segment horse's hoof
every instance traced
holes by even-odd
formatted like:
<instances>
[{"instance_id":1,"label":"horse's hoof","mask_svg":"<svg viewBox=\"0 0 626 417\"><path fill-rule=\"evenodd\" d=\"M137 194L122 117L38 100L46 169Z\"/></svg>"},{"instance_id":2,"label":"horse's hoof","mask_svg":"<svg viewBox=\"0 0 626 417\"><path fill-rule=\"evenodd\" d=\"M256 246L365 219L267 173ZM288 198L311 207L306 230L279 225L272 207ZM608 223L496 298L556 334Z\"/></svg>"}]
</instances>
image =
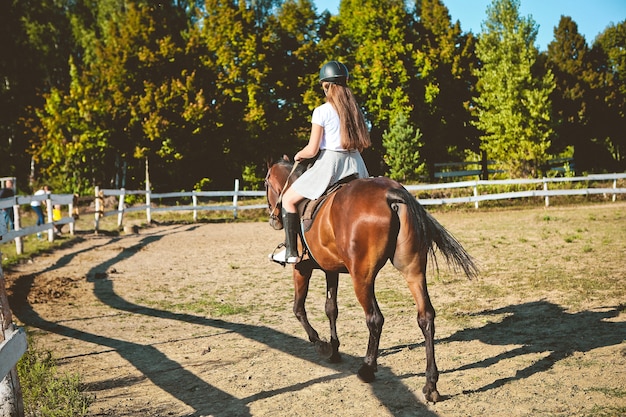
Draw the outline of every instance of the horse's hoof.
<instances>
[{"instance_id":1,"label":"horse's hoof","mask_svg":"<svg viewBox=\"0 0 626 417\"><path fill-rule=\"evenodd\" d=\"M360 380L364 382L369 383L373 382L375 379L375 369L367 364L363 364L359 370L358 372L358 376Z\"/></svg>"},{"instance_id":2,"label":"horse's hoof","mask_svg":"<svg viewBox=\"0 0 626 417\"><path fill-rule=\"evenodd\" d=\"M334 352L328 359L329 362L332 363L338 363L342 362L342 359L340 354L338 353L340 352Z\"/></svg>"},{"instance_id":3,"label":"horse's hoof","mask_svg":"<svg viewBox=\"0 0 626 417\"><path fill-rule=\"evenodd\" d=\"M436 403L440 401L442 399L440 395L436 389L431 389L426 386L425 385L422 391L423 391L425 398L427 402Z\"/></svg>"},{"instance_id":4,"label":"horse's hoof","mask_svg":"<svg viewBox=\"0 0 626 417\"><path fill-rule=\"evenodd\" d=\"M331 344L327 342L323 341L316 341L315 344L315 349L318 354L322 357L326 359L328 359L332 358L333 354L333 350Z\"/></svg>"}]
</instances>

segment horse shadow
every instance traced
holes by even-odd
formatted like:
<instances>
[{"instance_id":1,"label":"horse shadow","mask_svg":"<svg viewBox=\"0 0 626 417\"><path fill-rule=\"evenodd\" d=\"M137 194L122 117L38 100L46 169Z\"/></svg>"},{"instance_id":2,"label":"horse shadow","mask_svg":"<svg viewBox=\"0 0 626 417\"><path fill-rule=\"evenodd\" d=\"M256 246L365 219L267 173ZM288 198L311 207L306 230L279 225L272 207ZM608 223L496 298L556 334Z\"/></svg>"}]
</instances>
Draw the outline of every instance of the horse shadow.
<instances>
[{"instance_id":1,"label":"horse shadow","mask_svg":"<svg viewBox=\"0 0 626 417\"><path fill-rule=\"evenodd\" d=\"M142 249L169 234L186 232L199 226L183 226L163 232L149 233L136 244L126 248L110 259L92 267L87 275L87 281L92 283L95 296L103 303L118 311L144 315L159 319L172 320L234 332L240 335L292 356L332 368L335 374L273 390L263 391L246 398L239 398L210 384L165 355L155 346L112 337L73 328L67 323L52 322L39 315L28 302L28 295L37 276L68 265L80 253L98 249L120 241L123 236L113 238L102 244L65 255L50 267L36 274L22 276L14 284L12 295L9 300L15 316L24 324L53 333L98 345L106 351L115 351L138 371L141 376L113 380L109 379L88 387L94 391L116 386L128 386L147 378L157 386L194 410L189 416L211 415L215 417L250 416L249 404L255 401L270 398L285 392L297 392L318 383L345 377L356 377L352 366L363 359L343 353L344 362L337 364L326 363L314 353L311 344L303 337L296 337L265 326L237 323L190 314L166 311L129 302L115 291L112 280L106 279L106 272L120 262L136 255ZM373 385L372 391L393 416L406 415L406 410L397 406L397 401L414 406L410 415L428 417L438 416L419 401L411 390L397 378L393 392ZM394 375L390 370L380 366L381 373ZM181 391L180 386L189 388Z\"/></svg>"},{"instance_id":2,"label":"horse shadow","mask_svg":"<svg viewBox=\"0 0 626 417\"><path fill-rule=\"evenodd\" d=\"M502 361L523 355L534 353L548 355L516 372L514 376L498 379L477 389L462 391L466 393L484 392L502 386L512 381L528 378L535 374L549 370L559 361L575 353L585 353L597 348L619 345L624 342L626 335L626 322L607 321L616 317L626 309L626 305L613 306L592 311L568 312L561 306L542 300L473 313L477 316L485 316L506 315L502 321L489 323L481 327L460 330L446 338L437 341L444 342L479 341L491 345L520 345L518 347L495 356L447 370L441 373L447 373L480 368L486 369Z\"/></svg>"}]
</instances>

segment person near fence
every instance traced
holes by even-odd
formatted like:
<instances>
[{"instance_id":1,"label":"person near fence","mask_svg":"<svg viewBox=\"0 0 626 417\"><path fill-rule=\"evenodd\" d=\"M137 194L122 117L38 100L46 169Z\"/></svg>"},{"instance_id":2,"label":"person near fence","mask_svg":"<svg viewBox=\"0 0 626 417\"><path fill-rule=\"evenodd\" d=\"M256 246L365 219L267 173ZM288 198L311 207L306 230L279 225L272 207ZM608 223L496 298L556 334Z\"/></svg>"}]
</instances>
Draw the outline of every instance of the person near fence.
<instances>
[{"instance_id":1,"label":"person near fence","mask_svg":"<svg viewBox=\"0 0 626 417\"><path fill-rule=\"evenodd\" d=\"M13 207L8 207L3 209L2 210L3 220L7 227L7 231L13 230L14 226L14 214ZM0 191L0 199L14 197L15 193L13 187L13 181L9 179L5 181L5 186Z\"/></svg>"},{"instance_id":2,"label":"person near fence","mask_svg":"<svg viewBox=\"0 0 626 417\"><path fill-rule=\"evenodd\" d=\"M52 219L55 223L56 222L62 219L62 215L61 206L60 204L56 204L53 206L52 213ZM62 236L62 234L63 224L55 224L55 233L58 237Z\"/></svg>"},{"instance_id":3,"label":"person near fence","mask_svg":"<svg viewBox=\"0 0 626 417\"><path fill-rule=\"evenodd\" d=\"M368 129L362 112L351 90L347 85L349 74L347 67L338 61L330 61L323 65L320 71L319 80L327 101L314 109L311 120L312 126L308 144L294 156L296 162L317 157L313 166L302 174L285 192L282 199L282 220L285 233L284 249L270 256L271 260L282 264L300 262L297 247L299 219L296 205L305 198L318 199L328 187L351 175L357 174L359 178L368 178L369 174L361 154L363 150L371 145Z\"/></svg>"},{"instance_id":4,"label":"person near fence","mask_svg":"<svg viewBox=\"0 0 626 417\"><path fill-rule=\"evenodd\" d=\"M45 204L45 202L40 200L32 200L31 203L31 207L37 216L37 226L45 224L45 219L42 208ZM50 188L46 185L45 185L34 193L35 196L43 195L50 192ZM41 239L41 233L37 233L37 237Z\"/></svg>"}]
</instances>

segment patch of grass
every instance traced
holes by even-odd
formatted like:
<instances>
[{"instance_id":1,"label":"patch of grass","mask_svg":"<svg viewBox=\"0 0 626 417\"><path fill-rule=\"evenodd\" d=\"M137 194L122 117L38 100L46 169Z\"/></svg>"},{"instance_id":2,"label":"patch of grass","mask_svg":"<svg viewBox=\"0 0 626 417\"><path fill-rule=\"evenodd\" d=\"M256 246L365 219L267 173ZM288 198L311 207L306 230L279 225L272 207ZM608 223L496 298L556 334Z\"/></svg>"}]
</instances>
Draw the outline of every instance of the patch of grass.
<instances>
[{"instance_id":1,"label":"patch of grass","mask_svg":"<svg viewBox=\"0 0 626 417\"><path fill-rule=\"evenodd\" d=\"M49 242L47 238L47 234L43 234L41 239L39 239L34 235L27 236L22 238L23 242L23 253L17 255L15 243L13 241L0 245L0 253L2 253L2 266L5 268L11 265L19 264L28 260L37 255L50 252L55 249L67 244L79 238L76 236L65 235L61 238L55 238L54 242Z\"/></svg>"},{"instance_id":2,"label":"patch of grass","mask_svg":"<svg viewBox=\"0 0 626 417\"><path fill-rule=\"evenodd\" d=\"M564 238L565 242L570 243L572 243L576 241L577 240L581 239L581 236L578 234L571 234L569 235L568 235Z\"/></svg>"},{"instance_id":3,"label":"patch of grass","mask_svg":"<svg viewBox=\"0 0 626 417\"><path fill-rule=\"evenodd\" d=\"M617 398L625 398L626 396L626 390L621 388L599 387L593 387L589 390L592 391L599 392L607 396Z\"/></svg>"},{"instance_id":4,"label":"patch of grass","mask_svg":"<svg viewBox=\"0 0 626 417\"><path fill-rule=\"evenodd\" d=\"M208 299L197 299L186 301L175 302L170 300L151 300L142 298L137 300L138 303L151 307L174 312L201 314L207 314L215 317L242 314L252 311L252 307L233 304L227 302Z\"/></svg>"},{"instance_id":5,"label":"patch of grass","mask_svg":"<svg viewBox=\"0 0 626 417\"><path fill-rule=\"evenodd\" d=\"M401 291L397 289L389 288L385 288L376 291L376 297L379 302L387 306L401 307L402 306L411 306L413 303L413 299L408 289Z\"/></svg>"},{"instance_id":6,"label":"patch of grass","mask_svg":"<svg viewBox=\"0 0 626 417\"><path fill-rule=\"evenodd\" d=\"M88 415L88 408L95 398L84 393L82 389L82 385L78 374L61 374L56 367L56 361L52 356L51 352L39 349L30 336L29 339L29 347L18 363L17 368L23 395L25 412L26 416L57 417L79 417Z\"/></svg>"},{"instance_id":7,"label":"patch of grass","mask_svg":"<svg viewBox=\"0 0 626 417\"><path fill-rule=\"evenodd\" d=\"M583 417L620 417L626 415L626 407L606 407L595 405L589 413L584 415Z\"/></svg>"}]
</instances>

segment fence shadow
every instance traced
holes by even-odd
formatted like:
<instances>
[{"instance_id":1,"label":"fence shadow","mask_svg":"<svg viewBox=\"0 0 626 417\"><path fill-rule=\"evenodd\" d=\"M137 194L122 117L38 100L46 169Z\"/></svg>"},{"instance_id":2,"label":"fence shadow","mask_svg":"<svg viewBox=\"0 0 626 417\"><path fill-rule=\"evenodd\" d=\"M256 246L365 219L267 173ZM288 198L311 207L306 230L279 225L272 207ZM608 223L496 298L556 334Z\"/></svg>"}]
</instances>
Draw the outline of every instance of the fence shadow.
<instances>
[{"instance_id":1,"label":"fence shadow","mask_svg":"<svg viewBox=\"0 0 626 417\"><path fill-rule=\"evenodd\" d=\"M313 353L313 347L304 338L296 337L265 326L237 323L190 314L176 313L136 304L128 301L116 293L111 280L103 279L101 274L123 260L131 258L151 244L172 233L184 233L199 227L199 225L173 227L161 232L150 232L136 244L125 249L110 259L92 267L87 275L87 280L92 283L95 296L102 302L114 309L123 312L130 312L160 319L171 320L219 329L237 334L292 356L330 367L334 371L333 375L274 390L260 392L247 398L237 398L229 393L209 384L161 352L153 345L137 343L75 329L65 323L51 322L38 314L28 302L28 295L37 276L68 265L79 253L95 250L119 241L122 237L115 237L101 244L65 255L50 267L34 275L24 275L15 282L10 302L16 317L27 325L67 337L95 344L115 351L128 362L146 378L163 390L195 410L192 416L210 415L218 417L247 416L251 415L248 405L252 402L272 397L281 393L299 391L318 383L344 377L356 377L354 364L362 359L343 353L344 362L339 364L327 364ZM415 407L413 415L427 417L438 416L423 405L400 379L396 378L392 391L379 387L373 382L372 391L393 415L397 402L410 403ZM139 381L135 378L120 380L107 380L93 386L93 390L106 389L111 384L130 385ZM379 373L393 375L390 369L379 366Z\"/></svg>"},{"instance_id":2,"label":"fence shadow","mask_svg":"<svg viewBox=\"0 0 626 417\"><path fill-rule=\"evenodd\" d=\"M550 352L546 356L523 369L519 369L514 376L498 379L477 389L464 391L464 393L484 392L504 385L511 381L520 380L550 369L559 361L577 352L584 353L597 348L619 345L623 342L626 334L626 323L607 321L608 319L616 317L625 309L626 305L611 306L600 311L585 311L569 313L560 306L546 301L536 301L492 310L488 310L473 314L479 316L506 315L502 322L490 323L482 327L461 330L438 342L470 341L477 340L490 345L520 345L520 347L480 361L444 371L448 373L477 368L487 368L504 360L531 353L543 353Z\"/></svg>"}]
</instances>

